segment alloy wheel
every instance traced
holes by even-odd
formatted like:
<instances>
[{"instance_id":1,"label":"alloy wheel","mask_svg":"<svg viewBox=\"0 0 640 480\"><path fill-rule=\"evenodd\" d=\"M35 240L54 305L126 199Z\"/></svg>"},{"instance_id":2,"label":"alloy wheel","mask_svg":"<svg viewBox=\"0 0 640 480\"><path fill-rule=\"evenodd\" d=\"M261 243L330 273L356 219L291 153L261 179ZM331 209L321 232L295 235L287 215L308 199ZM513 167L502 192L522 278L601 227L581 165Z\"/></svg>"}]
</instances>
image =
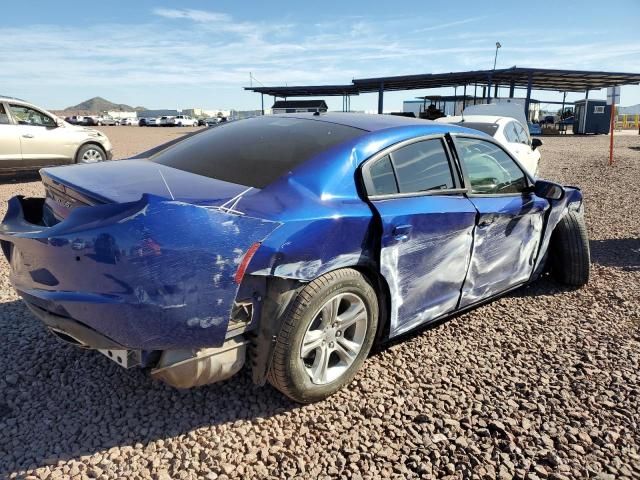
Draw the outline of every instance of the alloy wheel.
<instances>
[{"instance_id":1,"label":"alloy wheel","mask_svg":"<svg viewBox=\"0 0 640 480\"><path fill-rule=\"evenodd\" d=\"M305 371L314 384L323 385L334 381L344 374L350 367L358 356L366 339L368 320L368 313L364 301L357 295L353 293L340 293L330 298L318 311L309 325L303 339L300 351L300 358L303 363Z\"/></svg>"},{"instance_id":2,"label":"alloy wheel","mask_svg":"<svg viewBox=\"0 0 640 480\"><path fill-rule=\"evenodd\" d=\"M96 149L88 149L83 154L81 159L82 163L94 163L98 162L103 161L103 156L101 152Z\"/></svg>"}]
</instances>

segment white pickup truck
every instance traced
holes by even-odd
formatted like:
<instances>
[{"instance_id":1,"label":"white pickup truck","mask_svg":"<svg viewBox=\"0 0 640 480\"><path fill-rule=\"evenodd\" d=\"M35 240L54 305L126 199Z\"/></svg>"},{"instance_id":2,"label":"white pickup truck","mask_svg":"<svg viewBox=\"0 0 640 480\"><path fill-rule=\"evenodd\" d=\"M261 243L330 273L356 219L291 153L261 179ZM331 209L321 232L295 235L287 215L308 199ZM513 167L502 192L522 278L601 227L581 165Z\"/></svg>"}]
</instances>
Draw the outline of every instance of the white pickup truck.
<instances>
[{"instance_id":1,"label":"white pickup truck","mask_svg":"<svg viewBox=\"0 0 640 480\"><path fill-rule=\"evenodd\" d=\"M198 120L186 115L178 115L174 117L169 117L167 120L167 126L198 126Z\"/></svg>"}]
</instances>

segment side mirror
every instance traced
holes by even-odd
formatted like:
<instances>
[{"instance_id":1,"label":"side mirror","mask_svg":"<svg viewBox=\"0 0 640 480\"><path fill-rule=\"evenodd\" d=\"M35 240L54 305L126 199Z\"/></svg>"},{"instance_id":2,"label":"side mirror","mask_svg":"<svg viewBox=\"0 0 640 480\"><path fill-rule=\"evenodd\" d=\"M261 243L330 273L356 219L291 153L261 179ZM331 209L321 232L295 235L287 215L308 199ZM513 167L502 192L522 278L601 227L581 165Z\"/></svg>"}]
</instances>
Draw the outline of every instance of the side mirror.
<instances>
[{"instance_id":1,"label":"side mirror","mask_svg":"<svg viewBox=\"0 0 640 480\"><path fill-rule=\"evenodd\" d=\"M564 188L560 185L552 182L541 180L536 180L534 188L534 192L536 196L550 200L560 200L564 197L565 193Z\"/></svg>"},{"instance_id":2,"label":"side mirror","mask_svg":"<svg viewBox=\"0 0 640 480\"><path fill-rule=\"evenodd\" d=\"M541 139L537 138L534 138L533 137L531 146L533 150L543 145L543 143Z\"/></svg>"}]
</instances>

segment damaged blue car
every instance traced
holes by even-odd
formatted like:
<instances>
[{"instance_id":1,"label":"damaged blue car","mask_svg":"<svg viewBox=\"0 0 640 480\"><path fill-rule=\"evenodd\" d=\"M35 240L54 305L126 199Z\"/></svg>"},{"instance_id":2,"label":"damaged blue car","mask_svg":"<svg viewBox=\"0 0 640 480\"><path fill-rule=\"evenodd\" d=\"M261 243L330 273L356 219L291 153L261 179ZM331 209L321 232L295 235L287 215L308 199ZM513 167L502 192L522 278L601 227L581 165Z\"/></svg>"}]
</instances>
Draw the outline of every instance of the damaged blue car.
<instances>
[{"instance_id":1,"label":"damaged blue car","mask_svg":"<svg viewBox=\"0 0 640 480\"><path fill-rule=\"evenodd\" d=\"M580 286L588 281L590 259L580 190L532 178L504 148L487 135L461 127L396 116L325 113L273 115L239 121L206 130L125 161L47 168L40 171L47 198L12 197L0 231L0 245L10 264L12 284L32 312L58 337L78 347L95 349L126 368L147 367L153 377L180 389L227 380L246 364L257 384L268 382L297 402L311 402L327 397L351 381L374 344L482 304L549 273L565 284Z\"/></svg>"}]
</instances>

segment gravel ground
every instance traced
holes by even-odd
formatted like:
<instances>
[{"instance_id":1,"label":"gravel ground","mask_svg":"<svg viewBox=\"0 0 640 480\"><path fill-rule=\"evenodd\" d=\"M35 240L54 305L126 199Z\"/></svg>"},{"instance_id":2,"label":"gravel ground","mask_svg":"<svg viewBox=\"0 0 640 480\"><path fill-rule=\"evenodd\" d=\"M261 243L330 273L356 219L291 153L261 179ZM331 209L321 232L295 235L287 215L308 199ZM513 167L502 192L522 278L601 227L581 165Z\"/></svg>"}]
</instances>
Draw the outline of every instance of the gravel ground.
<instances>
[{"instance_id":1,"label":"gravel ground","mask_svg":"<svg viewBox=\"0 0 640 480\"><path fill-rule=\"evenodd\" d=\"M628 135L617 139L617 164L606 167L608 137L575 138L571 137L544 138L542 176L584 188L593 259L592 280L587 287L574 291L545 278L498 301L418 333L371 356L352 385L326 401L303 407L293 404L270 387L254 388L246 371L224 383L181 392L152 381L139 371L125 371L97 353L81 351L57 342L27 311L9 286L7 263L0 261L0 423L0 476L27 478L326 478L515 478L542 479L589 478L612 479L640 478L640 305L640 220L638 180L640 173L640 137ZM119 128L107 129L119 158L188 130ZM41 194L36 182L0 184L0 201L16 194Z\"/></svg>"}]
</instances>

